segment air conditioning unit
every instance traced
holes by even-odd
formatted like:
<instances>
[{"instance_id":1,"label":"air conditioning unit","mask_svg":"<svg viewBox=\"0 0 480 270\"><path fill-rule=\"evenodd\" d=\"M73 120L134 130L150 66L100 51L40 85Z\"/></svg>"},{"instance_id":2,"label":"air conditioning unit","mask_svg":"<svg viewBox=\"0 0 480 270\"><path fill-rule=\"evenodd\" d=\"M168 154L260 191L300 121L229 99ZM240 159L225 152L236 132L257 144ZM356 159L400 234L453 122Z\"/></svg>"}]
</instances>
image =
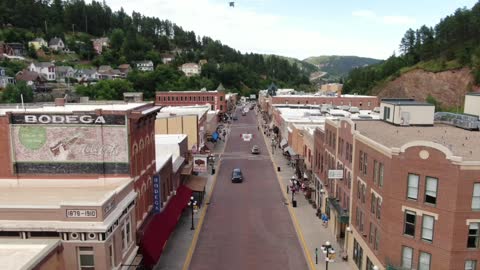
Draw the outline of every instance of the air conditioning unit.
<instances>
[{"instance_id":1,"label":"air conditioning unit","mask_svg":"<svg viewBox=\"0 0 480 270\"><path fill-rule=\"evenodd\" d=\"M68 236L69 240L79 240L80 238L80 233L72 232L71 234L70 232Z\"/></svg>"},{"instance_id":2,"label":"air conditioning unit","mask_svg":"<svg viewBox=\"0 0 480 270\"><path fill-rule=\"evenodd\" d=\"M98 234L94 233L87 233L87 239L90 240L98 240Z\"/></svg>"}]
</instances>

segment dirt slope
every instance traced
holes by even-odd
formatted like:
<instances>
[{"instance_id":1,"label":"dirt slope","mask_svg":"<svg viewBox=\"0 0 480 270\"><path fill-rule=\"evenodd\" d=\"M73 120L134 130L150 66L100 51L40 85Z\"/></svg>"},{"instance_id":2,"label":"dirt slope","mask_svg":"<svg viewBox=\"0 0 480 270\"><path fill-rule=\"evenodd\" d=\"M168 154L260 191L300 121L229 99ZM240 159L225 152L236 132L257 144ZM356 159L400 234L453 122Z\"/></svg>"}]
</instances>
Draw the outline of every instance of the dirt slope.
<instances>
[{"instance_id":1,"label":"dirt slope","mask_svg":"<svg viewBox=\"0 0 480 270\"><path fill-rule=\"evenodd\" d=\"M435 73L418 69L405 73L398 78L385 84L380 86L373 90L374 94L377 94L380 98L393 97L413 98L420 101L424 101L429 94L446 107L452 107L463 106L464 97L467 92L474 91L480 91L480 88L473 86L474 80L469 68L461 68L463 69L453 70Z\"/></svg>"}]
</instances>

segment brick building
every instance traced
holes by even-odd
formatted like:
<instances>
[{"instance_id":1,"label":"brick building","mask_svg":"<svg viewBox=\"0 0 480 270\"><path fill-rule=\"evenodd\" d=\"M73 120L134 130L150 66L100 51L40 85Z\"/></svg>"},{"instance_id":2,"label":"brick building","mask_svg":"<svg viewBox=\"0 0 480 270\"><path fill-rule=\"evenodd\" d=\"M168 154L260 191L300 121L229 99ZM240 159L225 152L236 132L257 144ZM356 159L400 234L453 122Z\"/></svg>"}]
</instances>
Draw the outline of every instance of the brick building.
<instances>
[{"instance_id":1,"label":"brick building","mask_svg":"<svg viewBox=\"0 0 480 270\"><path fill-rule=\"evenodd\" d=\"M363 110L372 110L376 107L379 107L379 99L375 96L348 95L335 96L315 95L277 95L269 98L271 104L288 104L293 105L297 104L308 105L325 105L329 104L335 106L350 106L357 107Z\"/></svg>"},{"instance_id":2,"label":"brick building","mask_svg":"<svg viewBox=\"0 0 480 270\"><path fill-rule=\"evenodd\" d=\"M155 104L163 106L182 106L203 105L207 104L210 105L211 110L217 110L223 113L227 112L227 101L225 97L225 91L221 90L216 90L212 91L176 91L160 92L156 92Z\"/></svg>"},{"instance_id":3,"label":"brick building","mask_svg":"<svg viewBox=\"0 0 480 270\"><path fill-rule=\"evenodd\" d=\"M372 269L375 264L380 269L476 269L480 256L478 250L480 246L480 183L480 158L478 146L480 132L462 129L451 125L433 124L433 106L408 100L389 100L381 104L381 121L354 121L350 119L327 120L324 128L318 128L314 134L315 152L314 172L321 192L318 199L322 208L331 218L329 229L340 239L344 239L349 261L353 269ZM328 170L343 170L343 179L328 179ZM397 111L409 113L397 115ZM397 109L391 111L392 106Z\"/></svg>"}]
</instances>

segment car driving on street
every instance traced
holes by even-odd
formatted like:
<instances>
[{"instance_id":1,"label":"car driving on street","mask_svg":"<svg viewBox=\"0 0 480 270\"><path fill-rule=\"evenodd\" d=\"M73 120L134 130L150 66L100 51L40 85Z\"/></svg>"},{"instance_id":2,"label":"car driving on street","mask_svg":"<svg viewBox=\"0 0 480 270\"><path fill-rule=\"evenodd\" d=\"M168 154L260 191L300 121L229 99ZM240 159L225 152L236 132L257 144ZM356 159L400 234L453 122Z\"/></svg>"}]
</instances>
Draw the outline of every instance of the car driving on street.
<instances>
[{"instance_id":1,"label":"car driving on street","mask_svg":"<svg viewBox=\"0 0 480 270\"><path fill-rule=\"evenodd\" d=\"M232 180L231 178L232 183L239 183L243 182L243 176L240 168L235 168L234 170L233 168L232 175Z\"/></svg>"},{"instance_id":2,"label":"car driving on street","mask_svg":"<svg viewBox=\"0 0 480 270\"><path fill-rule=\"evenodd\" d=\"M251 150L251 153L254 154L259 154L260 152L259 147L256 145L254 145Z\"/></svg>"}]
</instances>

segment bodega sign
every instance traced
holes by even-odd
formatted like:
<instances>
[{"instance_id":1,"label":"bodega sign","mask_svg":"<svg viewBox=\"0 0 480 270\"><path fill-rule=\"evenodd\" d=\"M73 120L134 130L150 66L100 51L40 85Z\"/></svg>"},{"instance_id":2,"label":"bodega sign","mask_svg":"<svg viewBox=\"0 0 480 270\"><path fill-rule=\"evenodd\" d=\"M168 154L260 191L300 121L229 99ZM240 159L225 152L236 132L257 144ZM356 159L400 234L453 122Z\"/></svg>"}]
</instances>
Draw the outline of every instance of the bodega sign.
<instances>
[{"instance_id":1,"label":"bodega sign","mask_svg":"<svg viewBox=\"0 0 480 270\"><path fill-rule=\"evenodd\" d=\"M61 125L125 125L125 116L121 115L107 115L85 114L16 114L11 116L11 124L37 124L48 125L50 124Z\"/></svg>"}]
</instances>

